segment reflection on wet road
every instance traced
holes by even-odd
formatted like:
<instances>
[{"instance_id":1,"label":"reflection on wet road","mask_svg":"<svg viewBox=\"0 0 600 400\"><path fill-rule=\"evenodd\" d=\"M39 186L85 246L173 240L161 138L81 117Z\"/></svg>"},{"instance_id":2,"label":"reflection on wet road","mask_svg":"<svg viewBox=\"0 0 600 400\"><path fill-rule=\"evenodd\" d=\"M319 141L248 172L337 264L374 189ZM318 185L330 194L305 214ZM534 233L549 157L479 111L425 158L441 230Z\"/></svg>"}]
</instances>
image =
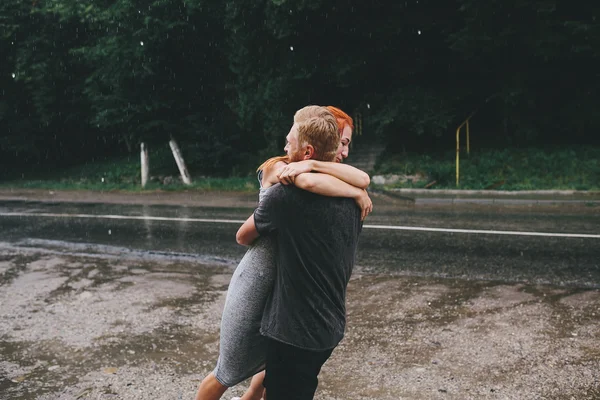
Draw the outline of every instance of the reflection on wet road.
<instances>
[{"instance_id":1,"label":"reflection on wet road","mask_svg":"<svg viewBox=\"0 0 600 400\"><path fill-rule=\"evenodd\" d=\"M460 205L399 207L378 209L366 222L369 226L396 226L421 228L426 230L364 229L361 238L357 266L359 271L421 276L434 276L507 281L526 281L590 287L600 287L600 215L595 208L544 208ZM112 251L119 248L161 254L174 254L220 260L235 266L246 250L235 243L235 233L239 225L250 213L252 209L183 207L138 205L64 204L17 202L0 202L0 241L31 247L57 246L66 249L78 243L77 251L81 252L81 244L89 244L86 250L94 252L94 245L111 246ZM508 231L590 235L590 237L556 237L484 234L476 232L427 231L431 228L495 231ZM51 217L52 214L104 215L153 218L132 219ZM27 214L44 213L43 217L8 216L8 213ZM228 220L211 222L205 220Z\"/></svg>"}]
</instances>

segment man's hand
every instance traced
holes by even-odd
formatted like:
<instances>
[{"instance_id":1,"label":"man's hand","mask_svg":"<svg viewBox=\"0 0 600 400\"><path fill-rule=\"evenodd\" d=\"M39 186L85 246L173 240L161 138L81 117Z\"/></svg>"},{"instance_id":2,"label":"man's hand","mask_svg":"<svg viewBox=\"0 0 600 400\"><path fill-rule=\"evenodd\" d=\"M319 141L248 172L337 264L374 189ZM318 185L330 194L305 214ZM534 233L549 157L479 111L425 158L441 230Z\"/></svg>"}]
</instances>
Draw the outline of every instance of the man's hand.
<instances>
[{"instance_id":1,"label":"man's hand","mask_svg":"<svg viewBox=\"0 0 600 400\"><path fill-rule=\"evenodd\" d=\"M373 207L372 202L369 196L368 195L366 190L361 190L361 193L356 197L354 199L356 203L361 210L361 221L364 221L367 216L372 212Z\"/></svg>"},{"instance_id":2,"label":"man's hand","mask_svg":"<svg viewBox=\"0 0 600 400\"><path fill-rule=\"evenodd\" d=\"M282 184L286 185L290 184L294 184L296 176L297 176L303 173L311 172L313 169L313 164L314 164L312 160L305 160L297 162L289 163L278 171L277 177Z\"/></svg>"}]
</instances>

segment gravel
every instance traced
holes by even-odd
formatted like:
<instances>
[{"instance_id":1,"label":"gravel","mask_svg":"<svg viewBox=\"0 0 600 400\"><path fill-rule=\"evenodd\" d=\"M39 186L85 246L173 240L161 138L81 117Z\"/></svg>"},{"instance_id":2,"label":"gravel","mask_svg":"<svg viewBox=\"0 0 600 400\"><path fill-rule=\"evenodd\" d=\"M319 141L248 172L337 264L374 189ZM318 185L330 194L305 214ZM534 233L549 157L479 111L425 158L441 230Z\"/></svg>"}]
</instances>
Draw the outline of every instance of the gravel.
<instances>
[{"instance_id":1,"label":"gravel","mask_svg":"<svg viewBox=\"0 0 600 400\"><path fill-rule=\"evenodd\" d=\"M231 266L202 264L181 260L70 255L42 249L26 250L3 243L0 250L0 399L192 399L200 380L213 368L217 357L219 324L227 286L232 270ZM316 400L375 399L600 399L600 292L596 290L537 285L356 273L350 283L348 297L348 324L346 336L322 370ZM248 381L227 392L223 399L241 395Z\"/></svg>"}]
</instances>

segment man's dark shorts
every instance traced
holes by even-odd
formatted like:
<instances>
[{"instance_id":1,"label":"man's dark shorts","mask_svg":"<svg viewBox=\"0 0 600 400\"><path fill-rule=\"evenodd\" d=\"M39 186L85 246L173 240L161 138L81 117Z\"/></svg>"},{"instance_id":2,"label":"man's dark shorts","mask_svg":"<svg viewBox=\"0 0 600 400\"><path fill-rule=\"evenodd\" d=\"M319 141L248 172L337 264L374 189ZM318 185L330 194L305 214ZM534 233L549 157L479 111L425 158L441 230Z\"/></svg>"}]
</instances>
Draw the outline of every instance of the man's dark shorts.
<instances>
[{"instance_id":1,"label":"man's dark shorts","mask_svg":"<svg viewBox=\"0 0 600 400\"><path fill-rule=\"evenodd\" d=\"M318 375L322 366L332 354L333 349L322 351L312 351L303 349L280 342L269 338L266 363L266 375L264 383L267 393L268 400L308 400L313 399L318 383Z\"/></svg>"}]
</instances>

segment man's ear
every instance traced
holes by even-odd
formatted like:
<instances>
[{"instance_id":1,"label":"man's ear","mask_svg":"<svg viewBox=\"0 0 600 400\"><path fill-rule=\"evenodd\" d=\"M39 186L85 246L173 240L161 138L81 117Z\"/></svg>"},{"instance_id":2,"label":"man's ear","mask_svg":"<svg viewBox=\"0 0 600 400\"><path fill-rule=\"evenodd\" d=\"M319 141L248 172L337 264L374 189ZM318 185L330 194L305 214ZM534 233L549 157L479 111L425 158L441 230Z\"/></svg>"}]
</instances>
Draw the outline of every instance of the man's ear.
<instances>
[{"instance_id":1,"label":"man's ear","mask_svg":"<svg viewBox=\"0 0 600 400\"><path fill-rule=\"evenodd\" d=\"M303 158L305 160L311 159L314 155L315 154L315 150L313 146L309 144L308 144L305 149L304 155Z\"/></svg>"}]
</instances>

